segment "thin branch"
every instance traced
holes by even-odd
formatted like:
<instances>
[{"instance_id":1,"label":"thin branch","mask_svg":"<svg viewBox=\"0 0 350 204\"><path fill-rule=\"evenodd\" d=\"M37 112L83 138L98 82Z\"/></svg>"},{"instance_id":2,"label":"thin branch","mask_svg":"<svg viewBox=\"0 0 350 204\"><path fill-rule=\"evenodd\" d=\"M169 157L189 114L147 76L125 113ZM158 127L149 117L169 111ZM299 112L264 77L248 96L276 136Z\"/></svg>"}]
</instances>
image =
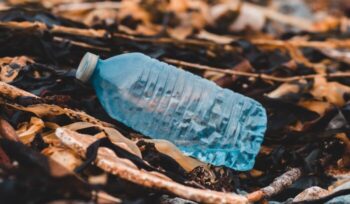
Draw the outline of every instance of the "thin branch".
<instances>
[{"instance_id":1,"label":"thin branch","mask_svg":"<svg viewBox=\"0 0 350 204\"><path fill-rule=\"evenodd\" d=\"M299 168L293 168L291 169L280 176L274 179L274 180L270 185L259 190L251 193L247 195L248 200L251 202L256 202L264 198L268 198L279 193L285 189L290 186L297 180L301 177L303 171Z\"/></svg>"},{"instance_id":2,"label":"thin branch","mask_svg":"<svg viewBox=\"0 0 350 204\"><path fill-rule=\"evenodd\" d=\"M289 82L296 81L304 79L312 79L318 77L336 78L337 77L350 77L350 72L337 72L333 73L317 74L304 75L289 77L280 77L264 74L246 72L231 70L226 69L217 67L212 67L205 65L197 64L183 61L169 58L164 58L164 61L179 66L183 66L187 67L204 71L209 71L226 74L230 75L248 77L259 78L264 80L268 80L280 82Z\"/></svg>"},{"instance_id":3,"label":"thin branch","mask_svg":"<svg viewBox=\"0 0 350 204\"><path fill-rule=\"evenodd\" d=\"M111 50L110 48L106 47L97 46L88 44L86 43L75 41L69 39L58 37L54 37L53 40L59 42L64 42L64 41L68 42L72 45L79 47L80 47L88 49L92 49L101 51L110 52Z\"/></svg>"},{"instance_id":4,"label":"thin branch","mask_svg":"<svg viewBox=\"0 0 350 204\"><path fill-rule=\"evenodd\" d=\"M96 9L119 9L121 5L120 6L120 2L115 2L107 1L105 2L79 2L60 4L58 5L53 7L52 12L55 13L66 12L73 11L73 12L89 10Z\"/></svg>"},{"instance_id":5,"label":"thin branch","mask_svg":"<svg viewBox=\"0 0 350 204\"><path fill-rule=\"evenodd\" d=\"M129 159L121 158L108 148L102 147L98 151L95 163L98 167L110 173L133 183L146 187L165 191L180 197L202 203L224 203L239 204L248 203L247 198L233 193L226 193L209 190L198 189L180 184L173 181L164 175L157 172L150 172L138 169ZM56 135L61 141L65 145L70 148L82 157L85 157L86 151L91 144L97 140L95 138L88 136L63 128L58 128L56 131Z\"/></svg>"}]
</instances>

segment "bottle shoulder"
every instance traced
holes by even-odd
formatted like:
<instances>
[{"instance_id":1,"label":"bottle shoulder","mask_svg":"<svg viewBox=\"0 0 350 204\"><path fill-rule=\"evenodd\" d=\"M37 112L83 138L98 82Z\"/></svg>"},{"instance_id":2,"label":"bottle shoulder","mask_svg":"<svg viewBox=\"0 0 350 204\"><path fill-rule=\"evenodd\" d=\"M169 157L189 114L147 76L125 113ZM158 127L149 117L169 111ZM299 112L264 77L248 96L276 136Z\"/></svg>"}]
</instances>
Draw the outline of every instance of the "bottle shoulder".
<instances>
[{"instance_id":1,"label":"bottle shoulder","mask_svg":"<svg viewBox=\"0 0 350 204\"><path fill-rule=\"evenodd\" d=\"M114 84L118 86L126 86L127 84L131 84L136 81L137 81L147 68L154 60L145 55L141 53L128 53L120 55L104 60L99 60L97 64L96 68L93 74L92 81L96 80L98 78L100 82L105 81L110 84Z\"/></svg>"}]
</instances>

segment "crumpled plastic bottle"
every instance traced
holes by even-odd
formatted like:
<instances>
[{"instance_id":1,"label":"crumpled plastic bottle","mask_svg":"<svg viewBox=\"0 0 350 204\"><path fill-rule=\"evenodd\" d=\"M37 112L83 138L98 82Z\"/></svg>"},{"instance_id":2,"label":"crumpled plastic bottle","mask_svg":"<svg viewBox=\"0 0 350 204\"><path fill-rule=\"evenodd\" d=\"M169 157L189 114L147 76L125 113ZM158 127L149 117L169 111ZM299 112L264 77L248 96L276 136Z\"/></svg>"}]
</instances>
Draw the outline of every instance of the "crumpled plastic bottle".
<instances>
[{"instance_id":1,"label":"crumpled plastic bottle","mask_svg":"<svg viewBox=\"0 0 350 204\"><path fill-rule=\"evenodd\" d=\"M152 58L140 53L129 53L120 55L104 60L99 59L97 55L87 53L82 60L75 76L82 81L91 82L102 105L111 117L140 132L145 135L153 138L169 140L175 144L181 151L202 161L216 165L224 165L235 170L244 171L252 168L264 136L267 121L265 109L257 102L252 99L227 89L223 89L210 81Z\"/></svg>"}]
</instances>

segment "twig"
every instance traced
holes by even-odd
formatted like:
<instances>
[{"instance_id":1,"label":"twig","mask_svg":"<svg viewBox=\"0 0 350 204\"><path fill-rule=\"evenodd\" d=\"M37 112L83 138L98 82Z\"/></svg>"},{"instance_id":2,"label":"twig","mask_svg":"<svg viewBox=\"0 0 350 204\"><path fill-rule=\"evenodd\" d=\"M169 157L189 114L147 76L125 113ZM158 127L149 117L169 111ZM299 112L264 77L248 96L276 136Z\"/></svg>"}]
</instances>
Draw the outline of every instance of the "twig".
<instances>
[{"instance_id":1,"label":"twig","mask_svg":"<svg viewBox=\"0 0 350 204\"><path fill-rule=\"evenodd\" d=\"M202 203L229 203L234 204L243 203L247 203L247 198L231 193L215 192L217 191L198 189L182 185L171 180L162 174L155 172L151 172L140 170L129 160L120 158L110 150L104 147L99 149L95 163L99 167L104 170L119 177L142 186L155 189L166 191L180 197ZM64 128L58 128L56 131L56 135L62 142L64 144L69 147L82 157L84 157L88 146L93 143L96 139Z\"/></svg>"},{"instance_id":2,"label":"twig","mask_svg":"<svg viewBox=\"0 0 350 204\"><path fill-rule=\"evenodd\" d=\"M261 79L274 81L281 82L290 82L305 79L312 79L318 77L336 78L337 77L350 77L350 72L340 72L332 73L316 74L304 75L289 77L278 77L270 75L264 74L245 72L232 70L224 69L225 68L212 67L205 65L197 64L169 58L164 58L164 61L179 66L185 66L187 67L205 71L209 71L226 74L246 77L261 78Z\"/></svg>"},{"instance_id":3,"label":"twig","mask_svg":"<svg viewBox=\"0 0 350 204\"><path fill-rule=\"evenodd\" d=\"M106 193L107 192L101 191L92 191L93 196L96 196L97 202L98 203L122 203L122 200L118 198Z\"/></svg>"},{"instance_id":4,"label":"twig","mask_svg":"<svg viewBox=\"0 0 350 204\"><path fill-rule=\"evenodd\" d=\"M261 46L267 45L272 46L286 46L287 43L296 47L302 47L323 48L345 48L350 47L350 40L329 39L325 41L315 41L295 40L290 40L286 41L278 40L272 39L274 40L269 39L261 38L263 39L256 38L258 39L251 39L251 42L256 45Z\"/></svg>"},{"instance_id":5,"label":"twig","mask_svg":"<svg viewBox=\"0 0 350 204\"><path fill-rule=\"evenodd\" d=\"M1 95L5 95L6 97L14 99L14 98L21 97L28 97L39 98L39 97L35 95L18 88L8 84L4 82L0 82L0 91Z\"/></svg>"},{"instance_id":6,"label":"twig","mask_svg":"<svg viewBox=\"0 0 350 204\"><path fill-rule=\"evenodd\" d=\"M3 100L0 100L0 103L18 109L34 113L38 115L60 115L64 114L71 118L96 124L106 127L114 127L114 125L101 121L89 115L82 111L77 111L67 108L63 108L59 106L55 105L43 104L38 104L26 107L15 104L10 104ZM6 96L6 97L11 99L15 99L19 97L31 97L40 100L40 97L18 88L9 84L0 81L0 95Z\"/></svg>"},{"instance_id":7,"label":"twig","mask_svg":"<svg viewBox=\"0 0 350 204\"><path fill-rule=\"evenodd\" d=\"M60 4L57 6L53 7L52 12L55 13L71 11L77 12L75 11L81 11L95 9L119 9L120 7L120 2L115 2L108 1L104 2L78 2L70 3Z\"/></svg>"},{"instance_id":8,"label":"twig","mask_svg":"<svg viewBox=\"0 0 350 204\"><path fill-rule=\"evenodd\" d=\"M302 174L302 172L300 168L293 168L291 169L280 176L274 179L274 180L270 185L259 190L251 193L247 195L249 202L256 202L264 198L268 198L279 193L280 192L291 185L297 180L299 179Z\"/></svg>"},{"instance_id":9,"label":"twig","mask_svg":"<svg viewBox=\"0 0 350 204\"><path fill-rule=\"evenodd\" d=\"M76 46L88 49L98 50L101 51L109 52L112 50L109 48L98 46L92 45L85 43L71 40L59 37L54 37L53 40L59 42L64 42L64 41L68 42L73 45Z\"/></svg>"}]
</instances>

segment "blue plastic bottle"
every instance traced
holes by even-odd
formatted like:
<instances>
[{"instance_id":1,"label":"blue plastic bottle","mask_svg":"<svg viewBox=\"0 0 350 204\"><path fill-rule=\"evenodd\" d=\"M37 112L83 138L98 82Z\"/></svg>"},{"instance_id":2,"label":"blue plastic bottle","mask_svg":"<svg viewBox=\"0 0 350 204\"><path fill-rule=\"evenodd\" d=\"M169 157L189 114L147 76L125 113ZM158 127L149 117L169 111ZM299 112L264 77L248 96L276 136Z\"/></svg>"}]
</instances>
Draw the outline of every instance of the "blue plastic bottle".
<instances>
[{"instance_id":1,"label":"blue plastic bottle","mask_svg":"<svg viewBox=\"0 0 350 204\"><path fill-rule=\"evenodd\" d=\"M200 160L215 165L224 165L233 169L242 171L251 169L254 164L255 158L260 148L266 128L266 116L265 109L256 101L227 89L223 89L212 82L168 64L164 63L140 53L131 53L119 55L102 61L97 55L87 53L82 60L77 71L76 77L85 82L91 82L102 105L111 117L144 134L153 138L170 140L183 152Z\"/></svg>"}]
</instances>

